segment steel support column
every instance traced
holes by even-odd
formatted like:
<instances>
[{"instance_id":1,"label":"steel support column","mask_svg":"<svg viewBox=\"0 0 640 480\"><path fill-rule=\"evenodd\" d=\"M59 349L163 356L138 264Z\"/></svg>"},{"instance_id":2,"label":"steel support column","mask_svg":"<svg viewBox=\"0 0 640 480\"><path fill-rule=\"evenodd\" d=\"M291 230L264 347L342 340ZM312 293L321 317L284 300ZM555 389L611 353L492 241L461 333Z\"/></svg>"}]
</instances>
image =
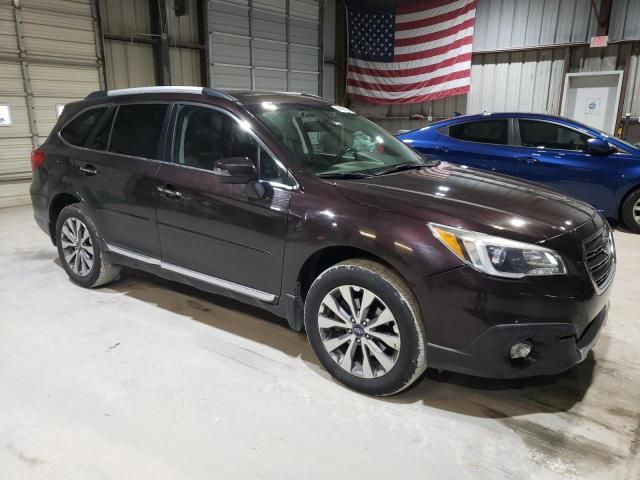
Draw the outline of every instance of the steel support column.
<instances>
[{"instance_id":1,"label":"steel support column","mask_svg":"<svg viewBox=\"0 0 640 480\"><path fill-rule=\"evenodd\" d=\"M33 148L39 147L39 138L33 98L33 92L30 77L29 67L27 59L27 53L24 41L24 31L22 22L22 18L19 0L13 0L14 19L16 31L17 45L19 52L20 62L27 107L27 116L29 121L32 144Z\"/></svg>"},{"instance_id":2,"label":"steel support column","mask_svg":"<svg viewBox=\"0 0 640 480\"><path fill-rule=\"evenodd\" d=\"M104 64L104 44L100 20L98 0L91 0L91 9L92 23L96 47L96 58L98 70L100 89L107 89L106 78L106 72Z\"/></svg>"},{"instance_id":3,"label":"steel support column","mask_svg":"<svg viewBox=\"0 0 640 480\"><path fill-rule=\"evenodd\" d=\"M251 90L255 90L256 86L255 69L254 41L254 34L255 30L254 25L254 11L253 0L249 0L249 9L248 13L249 19L249 50L250 78L250 86Z\"/></svg>"}]
</instances>

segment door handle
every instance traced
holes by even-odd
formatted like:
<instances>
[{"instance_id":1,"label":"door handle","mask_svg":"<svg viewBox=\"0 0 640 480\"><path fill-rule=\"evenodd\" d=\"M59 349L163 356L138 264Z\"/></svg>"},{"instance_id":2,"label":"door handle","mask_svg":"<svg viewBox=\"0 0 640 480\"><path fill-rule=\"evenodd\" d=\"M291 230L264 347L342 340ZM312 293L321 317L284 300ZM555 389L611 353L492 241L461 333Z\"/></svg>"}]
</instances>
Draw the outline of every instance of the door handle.
<instances>
[{"instance_id":1,"label":"door handle","mask_svg":"<svg viewBox=\"0 0 640 480\"><path fill-rule=\"evenodd\" d=\"M178 199L182 197L182 193L181 192L176 190L173 186L169 185L165 185L163 186L159 186L157 187L157 191L167 198L176 199Z\"/></svg>"},{"instance_id":2,"label":"door handle","mask_svg":"<svg viewBox=\"0 0 640 480\"><path fill-rule=\"evenodd\" d=\"M86 175L84 176L93 176L99 173L97 169L91 165L86 165L81 167L78 169Z\"/></svg>"},{"instance_id":3,"label":"door handle","mask_svg":"<svg viewBox=\"0 0 640 480\"><path fill-rule=\"evenodd\" d=\"M518 161L522 162L526 162L527 164L531 165L535 164L539 162L539 160L533 157L520 157L519 156Z\"/></svg>"},{"instance_id":4,"label":"door handle","mask_svg":"<svg viewBox=\"0 0 640 480\"><path fill-rule=\"evenodd\" d=\"M436 152L441 153L447 153L449 149L443 146L434 146L433 150Z\"/></svg>"}]
</instances>

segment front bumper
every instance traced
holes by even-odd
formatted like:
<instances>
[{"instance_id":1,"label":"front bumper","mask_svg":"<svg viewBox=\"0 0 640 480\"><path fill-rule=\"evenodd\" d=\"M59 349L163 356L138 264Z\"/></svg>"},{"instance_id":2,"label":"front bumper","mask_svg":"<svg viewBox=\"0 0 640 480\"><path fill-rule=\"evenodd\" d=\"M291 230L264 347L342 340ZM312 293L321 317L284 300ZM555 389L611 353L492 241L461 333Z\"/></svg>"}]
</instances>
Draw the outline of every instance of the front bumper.
<instances>
[{"instance_id":1,"label":"front bumper","mask_svg":"<svg viewBox=\"0 0 640 480\"><path fill-rule=\"evenodd\" d=\"M581 273L574 271L567 276L534 277L517 280L495 278L481 273L467 266L423 278L414 284L414 291L420 305L427 335L427 362L429 367L491 378L516 378L559 373L584 360L596 341L607 318L611 285L598 295L586 270ZM511 346L524 340L533 344L532 353L526 362L518 363L510 360Z\"/></svg>"},{"instance_id":2,"label":"front bumper","mask_svg":"<svg viewBox=\"0 0 640 480\"><path fill-rule=\"evenodd\" d=\"M587 326L579 337L574 325L566 323L538 323L497 325L490 328L463 349L451 349L429 343L426 356L430 367L490 378L517 378L544 375L553 375L567 370L584 360L597 341L601 331L606 322L609 308L607 304ZM522 362L511 360L509 354L511 345L528 340L533 346L531 354Z\"/></svg>"}]
</instances>

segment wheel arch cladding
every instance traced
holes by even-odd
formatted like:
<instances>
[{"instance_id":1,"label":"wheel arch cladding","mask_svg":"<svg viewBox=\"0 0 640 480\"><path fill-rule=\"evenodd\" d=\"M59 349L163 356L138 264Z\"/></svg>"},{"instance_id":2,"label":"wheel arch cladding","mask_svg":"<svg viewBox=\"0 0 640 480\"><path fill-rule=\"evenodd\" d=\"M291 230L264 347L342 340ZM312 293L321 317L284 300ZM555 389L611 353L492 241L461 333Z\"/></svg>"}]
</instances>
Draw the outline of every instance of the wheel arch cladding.
<instances>
[{"instance_id":1,"label":"wheel arch cladding","mask_svg":"<svg viewBox=\"0 0 640 480\"><path fill-rule=\"evenodd\" d=\"M81 201L74 195L67 193L59 193L51 200L49 208L49 216L50 236L54 245L56 244L55 231L58 218L61 212L66 206L77 203Z\"/></svg>"},{"instance_id":2,"label":"wheel arch cladding","mask_svg":"<svg viewBox=\"0 0 640 480\"><path fill-rule=\"evenodd\" d=\"M304 262L298 272L297 281L300 289L299 292L302 299L306 298L309 289L313 282L325 271L335 265L346 260L353 259L364 259L373 261L382 264L396 272L399 277L406 281L394 266L379 256L359 247L347 246L328 246L320 249L311 254Z\"/></svg>"}]
</instances>

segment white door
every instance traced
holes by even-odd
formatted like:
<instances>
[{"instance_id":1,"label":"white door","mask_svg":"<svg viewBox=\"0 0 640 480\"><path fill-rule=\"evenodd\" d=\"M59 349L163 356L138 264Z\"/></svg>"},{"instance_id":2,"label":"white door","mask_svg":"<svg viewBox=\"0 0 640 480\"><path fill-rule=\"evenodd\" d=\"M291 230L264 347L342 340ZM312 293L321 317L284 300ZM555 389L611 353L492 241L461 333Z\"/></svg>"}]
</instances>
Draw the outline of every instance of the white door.
<instances>
[{"instance_id":1,"label":"white door","mask_svg":"<svg viewBox=\"0 0 640 480\"><path fill-rule=\"evenodd\" d=\"M561 115L614 135L619 102L623 71L611 71L609 72L598 72L572 73L568 74L565 83L564 96Z\"/></svg>"}]
</instances>

